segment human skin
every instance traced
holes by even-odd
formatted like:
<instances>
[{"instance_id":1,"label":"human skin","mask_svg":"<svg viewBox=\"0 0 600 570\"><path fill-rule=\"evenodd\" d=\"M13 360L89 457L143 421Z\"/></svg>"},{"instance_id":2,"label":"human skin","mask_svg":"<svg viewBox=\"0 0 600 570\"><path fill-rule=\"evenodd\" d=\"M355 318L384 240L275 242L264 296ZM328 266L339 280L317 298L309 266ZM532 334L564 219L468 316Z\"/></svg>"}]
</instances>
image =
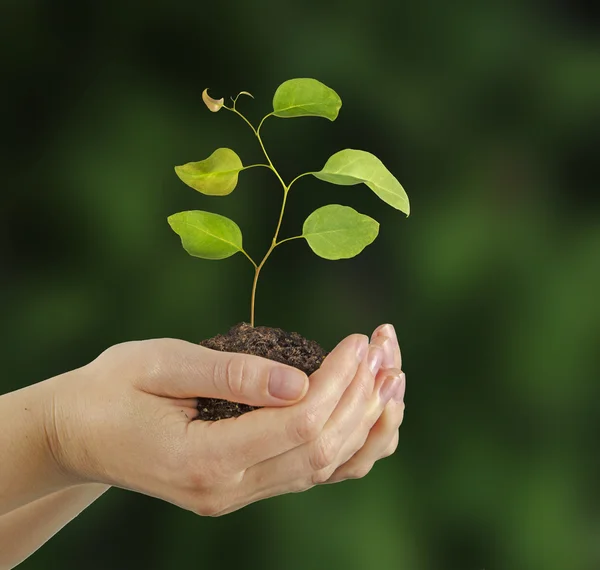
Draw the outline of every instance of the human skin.
<instances>
[{"instance_id":1,"label":"human skin","mask_svg":"<svg viewBox=\"0 0 600 570\"><path fill-rule=\"evenodd\" d=\"M109 485L91 483L80 485L72 486L51 494L14 510L0 517L0 570L9 570L27 558L105 492L109 489Z\"/></svg>"},{"instance_id":2,"label":"human skin","mask_svg":"<svg viewBox=\"0 0 600 570\"><path fill-rule=\"evenodd\" d=\"M396 451L399 426L403 418L405 381L393 326L385 325L375 330L370 343L364 335L350 335L339 344L310 379L296 369L254 356L218 352L179 340L165 339L127 343L110 348L85 367L0 397L0 453L6 459L0 472L0 569L11 568L28 556L111 486L133 490L162 499L204 516L221 516L255 501L288 492L299 492L320 484L365 476L376 461ZM197 396L222 398L264 407L236 418L212 422L193 421ZM281 382L283 372L299 380L299 392L292 394L289 382ZM283 389L278 398L272 391L277 381Z\"/></svg>"}]
</instances>

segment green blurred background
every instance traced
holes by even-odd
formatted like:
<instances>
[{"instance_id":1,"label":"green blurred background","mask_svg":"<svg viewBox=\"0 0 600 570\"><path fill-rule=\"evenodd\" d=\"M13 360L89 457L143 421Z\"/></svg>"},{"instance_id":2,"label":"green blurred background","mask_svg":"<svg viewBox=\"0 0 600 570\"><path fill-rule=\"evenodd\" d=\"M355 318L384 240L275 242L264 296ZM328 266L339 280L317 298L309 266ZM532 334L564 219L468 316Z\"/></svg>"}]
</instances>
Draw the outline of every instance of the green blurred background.
<instances>
[{"instance_id":1,"label":"green blurred background","mask_svg":"<svg viewBox=\"0 0 600 570\"><path fill-rule=\"evenodd\" d=\"M377 154L407 188L413 209L409 218L388 207L365 187L338 187L305 178L292 191L282 236L294 235L312 209L331 202L351 205L381 222L380 237L355 260L332 262L317 258L300 239L278 249L265 268L258 290L257 322L300 332L329 348L346 335L392 321L398 330L408 380L406 417L396 455L378 464L367 478L264 501L220 519L201 518L156 500L119 490L109 492L21 567L27 570L51 568L224 568L468 570L591 570L600 568L600 383L600 286L599 155L600 49L597 5L580 2L391 2L350 0L325 3L264 0L242 3L4 0L0 9L0 58L3 76L0 233L1 392L9 391L85 364L110 345L126 340L170 336L199 341L248 318L252 268L241 255L219 263L188 258L165 221L169 214L185 209L205 209L231 216L242 228L248 251L257 258L270 241L282 197L276 180L261 168L244 172L237 191L227 198L206 198L181 184L172 166L206 157L218 146L232 146L248 165L262 156L250 130L232 113L210 114L199 97L206 86L214 97L250 90L257 100L240 100L240 107L254 122L268 112L275 87L290 77L315 77L338 91L345 103L335 124L321 119L271 120L264 127L265 142L286 179L321 167L330 155L343 148L361 148Z\"/></svg>"}]
</instances>

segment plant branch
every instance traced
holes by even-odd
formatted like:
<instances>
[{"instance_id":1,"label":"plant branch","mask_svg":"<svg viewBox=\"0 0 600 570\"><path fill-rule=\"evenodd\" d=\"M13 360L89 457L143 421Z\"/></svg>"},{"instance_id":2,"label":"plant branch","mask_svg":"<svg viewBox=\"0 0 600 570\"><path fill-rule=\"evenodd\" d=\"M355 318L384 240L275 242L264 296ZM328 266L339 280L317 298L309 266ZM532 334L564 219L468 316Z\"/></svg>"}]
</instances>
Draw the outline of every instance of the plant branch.
<instances>
[{"instance_id":1,"label":"plant branch","mask_svg":"<svg viewBox=\"0 0 600 570\"><path fill-rule=\"evenodd\" d=\"M275 245L278 237L282 222L286 204L287 200L288 191L287 187L284 191L284 195L283 199L280 213L274 237L272 242L274 246Z\"/></svg>"},{"instance_id":2,"label":"plant branch","mask_svg":"<svg viewBox=\"0 0 600 570\"><path fill-rule=\"evenodd\" d=\"M254 328L255 318L255 308L256 292L259 275L262 268L275 247L273 243L260 263L256 268L252 287L251 300L251 318L250 325Z\"/></svg>"},{"instance_id":3,"label":"plant branch","mask_svg":"<svg viewBox=\"0 0 600 570\"><path fill-rule=\"evenodd\" d=\"M268 114L262 119L258 127L255 131L255 134L257 138L265 156L271 168L279 180L281 184L284 189L284 192L287 192L289 186L287 186L278 172L275 168L267 152L261 137L260 134L260 130L265 120L273 114Z\"/></svg>"},{"instance_id":4,"label":"plant branch","mask_svg":"<svg viewBox=\"0 0 600 570\"><path fill-rule=\"evenodd\" d=\"M286 242L297 239L303 238L305 236L300 235L299 236L295 236L284 239L276 243L275 246L276 247Z\"/></svg>"},{"instance_id":5,"label":"plant branch","mask_svg":"<svg viewBox=\"0 0 600 570\"><path fill-rule=\"evenodd\" d=\"M273 113L269 113L261 120L257 129L257 133L259 134L263 124L267 118L268 118L275 115Z\"/></svg>"},{"instance_id":6,"label":"plant branch","mask_svg":"<svg viewBox=\"0 0 600 570\"><path fill-rule=\"evenodd\" d=\"M257 269L257 265L256 263L244 249L240 250L244 255L252 264L254 266L255 270Z\"/></svg>"},{"instance_id":7,"label":"plant branch","mask_svg":"<svg viewBox=\"0 0 600 570\"><path fill-rule=\"evenodd\" d=\"M223 104L223 108L224 108L236 114L242 118L251 129L256 137L267 160L270 168L278 178L284 190L287 190L287 186L278 172L275 168L267 152L264 144L260 135L260 130L264 122L271 114L266 115L261 121L258 128L255 128L249 120L240 112L235 108L235 104L233 107L228 107Z\"/></svg>"},{"instance_id":8,"label":"plant branch","mask_svg":"<svg viewBox=\"0 0 600 570\"><path fill-rule=\"evenodd\" d=\"M252 165L245 166L239 171L241 171L257 167L262 167L266 168L270 170L272 169L270 165L266 164L254 164Z\"/></svg>"},{"instance_id":9,"label":"plant branch","mask_svg":"<svg viewBox=\"0 0 600 570\"><path fill-rule=\"evenodd\" d=\"M236 114L242 118L248 125L251 128L255 135L257 134L257 131L247 118L240 112L235 107L229 107L225 105L222 107Z\"/></svg>"},{"instance_id":10,"label":"plant branch","mask_svg":"<svg viewBox=\"0 0 600 570\"><path fill-rule=\"evenodd\" d=\"M272 113L265 115L256 129L247 118L235 108L235 100L232 108L223 105L224 108L240 116L249 126L255 135L268 162L268 165L252 165L248 168L255 166L265 166L272 170L282 185L284 193L280 214L274 236L270 247L258 266L246 252L242 251L255 267L255 274L252 287L251 300L251 326L254 327L255 317L255 305L257 284L261 269L277 245L294 238L289 238L278 243L277 240L281 227L288 195L289 187L284 181L271 160L260 135L260 130L266 119L274 114ZM296 178L292 183L299 178L311 173L306 173Z\"/></svg>"},{"instance_id":11,"label":"plant branch","mask_svg":"<svg viewBox=\"0 0 600 570\"><path fill-rule=\"evenodd\" d=\"M315 173L313 172L307 172L299 175L290 182L287 187L288 189L289 190L294 183L301 178L309 175L313 175Z\"/></svg>"},{"instance_id":12,"label":"plant branch","mask_svg":"<svg viewBox=\"0 0 600 570\"><path fill-rule=\"evenodd\" d=\"M260 272L265 263L277 245L277 239L284 214L288 191L286 187L284 191L284 197L277 226L273 240L271 245L260 263L256 268L252 289L251 300L251 326L254 327L254 323L256 292L257 285Z\"/></svg>"}]
</instances>

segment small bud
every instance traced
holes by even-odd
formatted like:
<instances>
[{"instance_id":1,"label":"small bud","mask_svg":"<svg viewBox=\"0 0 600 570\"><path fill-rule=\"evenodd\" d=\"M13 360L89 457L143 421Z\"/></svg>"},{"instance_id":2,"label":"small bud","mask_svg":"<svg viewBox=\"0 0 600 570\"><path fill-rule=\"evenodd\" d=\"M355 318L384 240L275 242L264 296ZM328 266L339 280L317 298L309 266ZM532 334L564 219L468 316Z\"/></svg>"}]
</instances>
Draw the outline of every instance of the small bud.
<instances>
[{"instance_id":1,"label":"small bud","mask_svg":"<svg viewBox=\"0 0 600 570\"><path fill-rule=\"evenodd\" d=\"M236 98L236 99L241 95L245 95L250 97L254 99L253 95L250 93L246 91L241 91Z\"/></svg>"},{"instance_id":2,"label":"small bud","mask_svg":"<svg viewBox=\"0 0 600 570\"><path fill-rule=\"evenodd\" d=\"M218 100L211 98L208 94L208 89L205 89L202 94L202 98L204 102L208 108L211 112L218 112L224 104L224 97Z\"/></svg>"}]
</instances>

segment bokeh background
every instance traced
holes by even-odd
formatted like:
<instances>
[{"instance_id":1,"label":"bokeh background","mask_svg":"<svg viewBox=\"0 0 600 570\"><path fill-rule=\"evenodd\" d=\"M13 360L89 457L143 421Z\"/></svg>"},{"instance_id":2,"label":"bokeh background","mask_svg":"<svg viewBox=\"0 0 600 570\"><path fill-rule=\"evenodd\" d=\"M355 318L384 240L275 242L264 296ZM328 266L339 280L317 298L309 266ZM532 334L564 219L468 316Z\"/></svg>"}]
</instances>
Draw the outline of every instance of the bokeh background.
<instances>
[{"instance_id":1,"label":"bokeh background","mask_svg":"<svg viewBox=\"0 0 600 570\"><path fill-rule=\"evenodd\" d=\"M310 179L302 179L291 193L282 236L294 235L312 209L331 202L351 205L382 223L378 240L354 260L331 262L315 257L304 242L294 241L277 250L262 274L257 301L257 322L300 332L329 348L351 332L369 332L381 322L394 322L399 333L408 381L406 417L396 455L378 464L367 478L264 501L219 519L201 518L159 501L114 488L22 566L26 570L53 568L224 568L468 570L591 570L600 568L600 301L599 149L600 51L597 3L512 1L326 2L255 2L4 0L0 9L2 92L0 239L1 392L7 392L85 364L110 345L132 339L169 336L198 341L248 318L252 268L241 255L216 263L187 257L165 219L183 209L208 209L231 217L242 227L247 250L257 258L269 245L282 197L276 179L260 168L243 172L238 189L227 198L204 197L180 183L172 166L205 158L217 147L230 146L249 164L262 158L251 131L233 113L210 114L199 97L206 86L215 97L250 90L257 99L240 100L240 108L255 122L268 112L276 86L290 77L315 77L337 90L345 104L335 124L321 119L269 120L264 129L265 142L285 178L317 168L341 148L361 148L377 154L407 188L413 209L409 218L388 207L365 187L338 187Z\"/></svg>"}]
</instances>

